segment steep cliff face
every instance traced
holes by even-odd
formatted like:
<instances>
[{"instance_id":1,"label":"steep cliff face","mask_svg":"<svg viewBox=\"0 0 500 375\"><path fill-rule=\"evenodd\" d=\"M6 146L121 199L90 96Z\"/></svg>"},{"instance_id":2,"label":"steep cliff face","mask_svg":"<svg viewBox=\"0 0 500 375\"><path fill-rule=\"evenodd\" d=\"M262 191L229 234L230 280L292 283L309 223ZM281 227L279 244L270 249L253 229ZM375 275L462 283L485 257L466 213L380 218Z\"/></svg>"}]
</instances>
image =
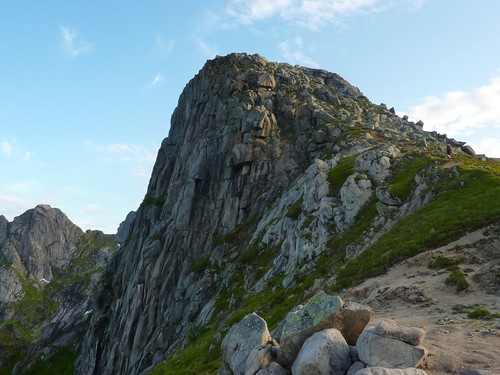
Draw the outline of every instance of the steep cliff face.
<instances>
[{"instance_id":1,"label":"steep cliff face","mask_svg":"<svg viewBox=\"0 0 500 375\"><path fill-rule=\"evenodd\" d=\"M325 71L272 63L257 55L232 54L209 61L184 89L172 118L169 135L162 143L145 198L139 209L128 238L109 264L77 366L78 374L139 374L149 370L176 347L185 343L194 328L213 324L216 313L219 325L223 325L225 314L246 297L268 288L294 286L318 266L318 256L325 253L353 257L391 228L398 220L426 204L434 195L425 182L437 175L430 169L405 193L398 196L388 191L385 182L397 167L412 160L409 150L441 153L446 137L422 131L422 123L415 124L397 116L383 105L373 105L362 93L339 76ZM366 219L367 224L347 247L344 236L360 216Z\"/></svg>"},{"instance_id":2,"label":"steep cliff face","mask_svg":"<svg viewBox=\"0 0 500 375\"><path fill-rule=\"evenodd\" d=\"M76 249L76 242L84 232L75 225L58 209L45 205L39 205L35 208L30 210L17 217L10 223L2 216L0 220L0 253L3 258L3 265L0 269L0 303L7 303L15 300L18 295L22 294L22 286L20 278L33 280L39 283L46 283L52 281L54 268L65 268L73 256Z\"/></svg>"}]
</instances>

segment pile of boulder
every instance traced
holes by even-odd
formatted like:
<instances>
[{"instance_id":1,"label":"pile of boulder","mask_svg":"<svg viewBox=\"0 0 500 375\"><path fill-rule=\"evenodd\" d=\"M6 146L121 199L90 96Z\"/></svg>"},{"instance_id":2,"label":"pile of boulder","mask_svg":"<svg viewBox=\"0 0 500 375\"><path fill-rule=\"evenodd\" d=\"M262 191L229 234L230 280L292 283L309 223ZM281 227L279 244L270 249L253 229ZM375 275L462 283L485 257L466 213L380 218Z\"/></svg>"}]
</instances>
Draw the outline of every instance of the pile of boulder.
<instances>
[{"instance_id":1,"label":"pile of boulder","mask_svg":"<svg viewBox=\"0 0 500 375\"><path fill-rule=\"evenodd\" d=\"M344 302L337 296L330 296L323 292L319 292L306 303L292 310L273 332L269 332L266 321L255 313L247 315L238 323L231 327L223 341L222 348L223 363L218 375L321 375L325 374L370 375L425 375L424 371L417 368L427 356L427 350L421 345L426 333L423 329L401 326L390 320L381 322L373 328L366 328L371 318L372 312L369 307L353 302Z\"/></svg>"}]
</instances>

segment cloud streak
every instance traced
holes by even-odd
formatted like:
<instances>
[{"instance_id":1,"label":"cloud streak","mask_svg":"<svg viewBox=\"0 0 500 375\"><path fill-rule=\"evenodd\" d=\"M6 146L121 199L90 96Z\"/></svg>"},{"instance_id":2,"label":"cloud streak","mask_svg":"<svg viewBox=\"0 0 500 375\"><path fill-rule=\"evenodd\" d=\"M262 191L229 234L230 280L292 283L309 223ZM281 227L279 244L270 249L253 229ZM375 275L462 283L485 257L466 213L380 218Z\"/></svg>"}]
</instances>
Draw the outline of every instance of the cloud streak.
<instances>
[{"instance_id":1,"label":"cloud streak","mask_svg":"<svg viewBox=\"0 0 500 375\"><path fill-rule=\"evenodd\" d=\"M225 13L236 25L240 24L248 26L260 21L267 21L273 18L279 18L283 20L302 27L313 30L317 30L332 23L337 24L352 16L365 15L384 12L393 9L402 7L413 11L421 7L425 0L276 0L272 1L264 0L249 1L243 0L231 0L225 8Z\"/></svg>"},{"instance_id":2,"label":"cloud streak","mask_svg":"<svg viewBox=\"0 0 500 375\"><path fill-rule=\"evenodd\" d=\"M293 63L314 68L318 68L319 64L317 63L303 52L303 45L301 37L297 37L293 40L287 40L283 42L279 43L278 47L281 52L284 59Z\"/></svg>"},{"instance_id":3,"label":"cloud streak","mask_svg":"<svg viewBox=\"0 0 500 375\"><path fill-rule=\"evenodd\" d=\"M157 36L156 45L157 47L163 57L167 57L172 51L174 47L175 43L173 39L166 40L159 35Z\"/></svg>"},{"instance_id":4,"label":"cloud streak","mask_svg":"<svg viewBox=\"0 0 500 375\"><path fill-rule=\"evenodd\" d=\"M147 87L149 88L153 88L158 86L162 83L165 78L162 73L157 73L153 79L148 85Z\"/></svg>"},{"instance_id":5,"label":"cloud streak","mask_svg":"<svg viewBox=\"0 0 500 375\"><path fill-rule=\"evenodd\" d=\"M2 141L1 147L2 153L9 157L12 156L13 152L13 144L8 141Z\"/></svg>"},{"instance_id":6,"label":"cloud streak","mask_svg":"<svg viewBox=\"0 0 500 375\"><path fill-rule=\"evenodd\" d=\"M60 33L61 35L63 48L70 58L75 58L83 54L91 52L93 45L82 38L78 31L65 26L60 26Z\"/></svg>"},{"instance_id":7,"label":"cloud streak","mask_svg":"<svg viewBox=\"0 0 500 375\"><path fill-rule=\"evenodd\" d=\"M156 159L156 149L139 144L121 143L113 143L105 144L89 141L83 143L83 147L97 154L102 162L114 164L115 163L123 165L127 169L134 175L142 178L150 176L153 165Z\"/></svg>"}]
</instances>

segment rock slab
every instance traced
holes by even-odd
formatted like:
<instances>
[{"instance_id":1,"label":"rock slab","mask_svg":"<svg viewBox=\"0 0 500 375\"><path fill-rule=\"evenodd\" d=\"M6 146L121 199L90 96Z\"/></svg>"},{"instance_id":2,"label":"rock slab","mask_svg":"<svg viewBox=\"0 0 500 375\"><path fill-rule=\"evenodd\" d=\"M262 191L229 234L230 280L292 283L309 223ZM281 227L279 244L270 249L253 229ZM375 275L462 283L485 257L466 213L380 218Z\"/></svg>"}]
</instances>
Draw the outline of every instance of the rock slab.
<instances>
[{"instance_id":1,"label":"rock slab","mask_svg":"<svg viewBox=\"0 0 500 375\"><path fill-rule=\"evenodd\" d=\"M299 353L292 367L292 374L297 375L323 375L321 374L344 375L351 365L351 359L349 346L340 332L336 329L327 329L316 333L306 340Z\"/></svg>"},{"instance_id":2,"label":"rock slab","mask_svg":"<svg viewBox=\"0 0 500 375\"><path fill-rule=\"evenodd\" d=\"M388 337L381 336L375 333L373 328L365 330L358 339L356 345L360 360L370 366L376 366L401 369L418 366L427 355L427 350L421 346L414 346L399 340Z\"/></svg>"}]
</instances>

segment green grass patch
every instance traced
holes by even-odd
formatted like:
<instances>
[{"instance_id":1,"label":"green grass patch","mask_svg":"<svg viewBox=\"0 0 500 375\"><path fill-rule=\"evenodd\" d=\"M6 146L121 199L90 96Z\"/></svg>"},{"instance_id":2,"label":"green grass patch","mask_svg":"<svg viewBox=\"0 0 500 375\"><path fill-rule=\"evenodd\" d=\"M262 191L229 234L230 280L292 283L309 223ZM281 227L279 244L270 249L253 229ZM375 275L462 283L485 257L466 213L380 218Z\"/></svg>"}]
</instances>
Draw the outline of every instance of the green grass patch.
<instances>
[{"instance_id":1,"label":"green grass patch","mask_svg":"<svg viewBox=\"0 0 500 375\"><path fill-rule=\"evenodd\" d=\"M256 227L260 218L259 216L255 215L249 218L241 224L237 226L231 231L225 234L214 236L212 243L215 245L224 244L228 244L237 246L242 244L246 240Z\"/></svg>"},{"instance_id":2,"label":"green grass patch","mask_svg":"<svg viewBox=\"0 0 500 375\"><path fill-rule=\"evenodd\" d=\"M8 375L12 374L12 370L17 362L23 359L22 350L24 343L19 337L19 335L16 329L12 323L6 321L0 328L0 361L2 364L0 368L0 375Z\"/></svg>"},{"instance_id":3,"label":"green grass patch","mask_svg":"<svg viewBox=\"0 0 500 375\"><path fill-rule=\"evenodd\" d=\"M288 208L287 212L287 216L291 218L293 220L297 220L302 212L303 196L302 196Z\"/></svg>"},{"instance_id":4,"label":"green grass patch","mask_svg":"<svg viewBox=\"0 0 500 375\"><path fill-rule=\"evenodd\" d=\"M182 375L188 375L197 374L202 375L217 374L221 364L221 346L222 340L215 341L216 333L214 329L209 329L190 342L188 346L183 350L179 350L172 355L165 361L158 364L150 373L152 375L167 375L171 374Z\"/></svg>"},{"instance_id":5,"label":"green grass patch","mask_svg":"<svg viewBox=\"0 0 500 375\"><path fill-rule=\"evenodd\" d=\"M151 194L146 194L142 202L145 207L150 206L155 206L162 207L166 200L166 197L164 196L155 196Z\"/></svg>"},{"instance_id":6,"label":"green grass patch","mask_svg":"<svg viewBox=\"0 0 500 375\"><path fill-rule=\"evenodd\" d=\"M358 243L363 237L365 231L371 228L373 221L377 215L376 202L373 200L367 203L357 214L355 222L343 232L337 235L333 235L328 242L328 248L332 250L336 253L345 255L344 251L348 245Z\"/></svg>"},{"instance_id":7,"label":"green grass patch","mask_svg":"<svg viewBox=\"0 0 500 375\"><path fill-rule=\"evenodd\" d=\"M457 292L463 291L469 287L469 283L467 280L466 276L460 268L453 270L449 277L445 280L445 283L450 286L455 286Z\"/></svg>"},{"instance_id":8,"label":"green grass patch","mask_svg":"<svg viewBox=\"0 0 500 375\"><path fill-rule=\"evenodd\" d=\"M178 351L155 367L150 374L155 375L165 375L170 374L185 375L200 374L213 375L217 374L222 362L221 346L223 337L217 340L217 332L213 326L205 328L195 327L196 334L192 335L190 330L190 343L183 349ZM278 276L273 284L256 295L250 296L236 305L237 306L223 325L226 329L237 323L245 316L250 313L255 312L265 319L270 329L274 328L286 315L289 310L298 303L302 293L300 287L292 290L279 287L283 278Z\"/></svg>"},{"instance_id":9,"label":"green grass patch","mask_svg":"<svg viewBox=\"0 0 500 375\"><path fill-rule=\"evenodd\" d=\"M340 192L342 186L349 176L354 173L354 168L356 156L354 155L340 159L337 165L328 173L327 180L329 183L329 192L330 196L337 196Z\"/></svg>"},{"instance_id":10,"label":"green grass patch","mask_svg":"<svg viewBox=\"0 0 500 375\"><path fill-rule=\"evenodd\" d=\"M27 371L22 374L24 375L51 375L55 374L62 375L69 375L74 374L74 365L78 356L73 347L70 345L60 349L56 354L45 360L40 359L36 361L34 365Z\"/></svg>"},{"instance_id":11,"label":"green grass patch","mask_svg":"<svg viewBox=\"0 0 500 375\"><path fill-rule=\"evenodd\" d=\"M209 265L210 263L210 255L209 257L208 255L203 257L195 263L192 267L192 271L197 274L202 274Z\"/></svg>"},{"instance_id":12,"label":"green grass patch","mask_svg":"<svg viewBox=\"0 0 500 375\"><path fill-rule=\"evenodd\" d=\"M338 281L335 289L340 289L361 283L365 279L383 274L396 263L413 256L423 251L438 247L454 241L467 233L500 221L500 174L483 169L461 165L459 177L452 179L445 179L436 189L437 197L424 207L398 223L376 243L367 249L358 257L349 261L344 268L338 273Z\"/></svg>"},{"instance_id":13,"label":"green grass patch","mask_svg":"<svg viewBox=\"0 0 500 375\"><path fill-rule=\"evenodd\" d=\"M439 269L449 269L455 267L458 263L456 260L445 256L438 256L437 258L428 265L428 268L436 270Z\"/></svg>"},{"instance_id":14,"label":"green grass patch","mask_svg":"<svg viewBox=\"0 0 500 375\"><path fill-rule=\"evenodd\" d=\"M408 196L412 190L416 189L415 175L430 165L433 159L427 155L414 153L408 156L396 166L396 170L389 182L388 190L391 196L399 198L404 201Z\"/></svg>"},{"instance_id":15,"label":"green grass patch","mask_svg":"<svg viewBox=\"0 0 500 375\"><path fill-rule=\"evenodd\" d=\"M491 319L500 318L500 314L498 313L491 313L488 309L479 308L472 311L467 314L467 316L471 319Z\"/></svg>"}]
</instances>

